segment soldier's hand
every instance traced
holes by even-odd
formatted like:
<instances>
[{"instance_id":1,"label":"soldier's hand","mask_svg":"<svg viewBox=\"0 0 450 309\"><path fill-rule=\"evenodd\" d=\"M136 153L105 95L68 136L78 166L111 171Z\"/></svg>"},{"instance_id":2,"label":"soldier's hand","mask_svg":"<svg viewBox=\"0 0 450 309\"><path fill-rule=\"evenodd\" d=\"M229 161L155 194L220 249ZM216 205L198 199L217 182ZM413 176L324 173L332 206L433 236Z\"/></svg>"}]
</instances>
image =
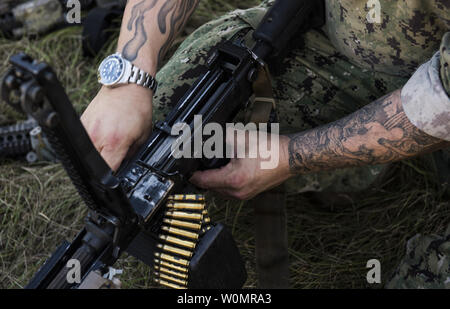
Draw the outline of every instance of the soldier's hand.
<instances>
[{"instance_id":1,"label":"soldier's hand","mask_svg":"<svg viewBox=\"0 0 450 309\"><path fill-rule=\"evenodd\" d=\"M237 158L231 159L230 163L219 169L214 169L203 171L196 171L190 180L193 184L201 188L215 191L221 194L235 199L246 200L253 198L260 193L275 187L279 185L292 176L289 169L288 148L289 138L285 136L278 136L277 141L279 142L274 143L275 149L272 149L270 161L274 164L267 164L269 160L263 159L258 154L255 159L248 155L249 152L258 153L260 147L266 147L272 143L270 141L275 135L268 135L268 140L266 146L261 146L260 140L257 145L252 145L248 143L248 138L244 141L238 138L236 142L233 142L228 131L227 133L227 144L237 147L245 147L247 154L244 158ZM263 162L267 163L264 166Z\"/></svg>"},{"instance_id":2,"label":"soldier's hand","mask_svg":"<svg viewBox=\"0 0 450 309\"><path fill-rule=\"evenodd\" d=\"M103 87L87 108L81 118L81 120L87 131L94 145L104 159L113 170L117 170L121 163L128 153L133 153L140 144L144 143L151 131L152 121L152 92L137 85L128 85L112 89Z\"/></svg>"}]
</instances>

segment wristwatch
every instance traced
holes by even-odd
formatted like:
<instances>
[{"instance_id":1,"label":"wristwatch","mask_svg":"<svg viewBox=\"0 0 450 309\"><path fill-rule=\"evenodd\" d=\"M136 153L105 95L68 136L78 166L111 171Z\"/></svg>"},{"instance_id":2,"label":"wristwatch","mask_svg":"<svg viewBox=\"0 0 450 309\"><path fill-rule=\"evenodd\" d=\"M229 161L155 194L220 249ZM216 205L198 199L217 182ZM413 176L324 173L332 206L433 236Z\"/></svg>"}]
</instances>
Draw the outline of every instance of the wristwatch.
<instances>
[{"instance_id":1,"label":"wristwatch","mask_svg":"<svg viewBox=\"0 0 450 309\"><path fill-rule=\"evenodd\" d=\"M105 58L100 65L98 71L98 79L99 83L112 88L131 83L136 84L156 92L157 87L157 83L154 77L139 68L126 59L119 53L115 53Z\"/></svg>"}]
</instances>

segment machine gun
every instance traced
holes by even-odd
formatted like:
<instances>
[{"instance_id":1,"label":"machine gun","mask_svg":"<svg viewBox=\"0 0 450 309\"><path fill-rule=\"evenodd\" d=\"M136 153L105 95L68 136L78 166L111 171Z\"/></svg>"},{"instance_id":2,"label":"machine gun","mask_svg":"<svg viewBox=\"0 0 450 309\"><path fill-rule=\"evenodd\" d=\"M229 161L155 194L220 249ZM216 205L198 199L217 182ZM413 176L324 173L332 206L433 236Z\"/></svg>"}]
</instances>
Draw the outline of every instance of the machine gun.
<instances>
[{"instance_id":1,"label":"machine gun","mask_svg":"<svg viewBox=\"0 0 450 309\"><path fill-rule=\"evenodd\" d=\"M174 288L240 288L246 280L245 268L236 245L231 235L223 225L211 223L205 212L205 202L203 196L187 194L186 184L192 173L199 169L217 167L221 159L204 160L192 158L174 159L172 146L181 136L171 136L171 128L177 124L183 123L194 129L194 116L202 115L202 129L206 124L214 122L224 126L234 118L253 94L252 85L264 65L264 60L282 50L293 35L306 24L317 2L306 0L287 1L283 0L275 3L253 35L256 44L250 49L243 42L242 38L238 36L214 48L207 62L208 71L195 82L164 121L156 125L149 139L132 159L123 164L119 171L114 174L95 149L55 74L47 64L37 62L22 53L10 58L12 66L3 79L1 85L2 99L37 120L89 210L85 226L72 243L64 242L37 273L26 288L47 289L98 287L104 284L91 284L102 280L108 268L114 264L123 252L127 252L156 269L156 282ZM68 264L75 261L80 265L81 282L70 280Z\"/></svg>"}]
</instances>

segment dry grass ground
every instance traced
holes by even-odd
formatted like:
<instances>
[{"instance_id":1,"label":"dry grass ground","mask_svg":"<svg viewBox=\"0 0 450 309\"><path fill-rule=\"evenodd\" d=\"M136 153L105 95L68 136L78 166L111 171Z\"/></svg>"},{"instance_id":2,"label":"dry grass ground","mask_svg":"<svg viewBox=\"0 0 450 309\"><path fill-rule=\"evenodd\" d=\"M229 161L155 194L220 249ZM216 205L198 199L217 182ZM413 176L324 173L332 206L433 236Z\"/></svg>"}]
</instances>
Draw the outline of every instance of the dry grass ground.
<instances>
[{"instance_id":1,"label":"dry grass ground","mask_svg":"<svg viewBox=\"0 0 450 309\"><path fill-rule=\"evenodd\" d=\"M386 281L404 253L407 239L418 233L427 234L442 234L450 220L450 210L445 188L436 183L433 170L421 158L394 164L380 186L364 194L364 198L353 199L346 204L335 208L329 204L317 204L305 195L289 195L288 210L289 245L291 266L292 284L294 288L357 288L368 287L365 278L367 272L366 264L369 259L378 258L382 265L382 281ZM63 239L71 240L82 226L86 209L60 165L42 163L30 165L22 161L3 161L0 165L0 288L22 288ZM111 42L97 59L82 58L80 35L80 29L75 27L61 30L38 40L9 41L0 38L0 74L6 70L9 56L19 51L23 51L52 65L58 74L78 112L82 112L98 89L96 78L96 68L100 59L114 49L115 41ZM255 287L253 218L251 209L244 202L226 201L212 195L209 197L211 213L214 220L223 222L230 226L246 261L249 277L246 287ZM239 1L209 0L203 1L187 28L188 32L208 20L236 7L245 8L260 1L256 0ZM151 274L148 268L131 257L124 257L117 265L125 270L122 280L127 288L151 288ZM0 122L13 121L20 116L0 104Z\"/></svg>"}]
</instances>

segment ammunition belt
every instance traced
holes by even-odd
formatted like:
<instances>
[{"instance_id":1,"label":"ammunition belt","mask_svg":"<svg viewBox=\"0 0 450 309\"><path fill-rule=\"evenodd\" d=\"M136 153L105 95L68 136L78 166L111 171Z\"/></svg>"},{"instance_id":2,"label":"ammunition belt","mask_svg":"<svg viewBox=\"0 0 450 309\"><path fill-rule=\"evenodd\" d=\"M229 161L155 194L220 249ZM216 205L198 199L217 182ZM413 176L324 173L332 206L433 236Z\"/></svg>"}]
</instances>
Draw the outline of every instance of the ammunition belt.
<instances>
[{"instance_id":1,"label":"ammunition belt","mask_svg":"<svg viewBox=\"0 0 450 309\"><path fill-rule=\"evenodd\" d=\"M155 252L154 267L154 278L155 282L163 286L176 289L183 289L187 288L189 277L189 265L200 237L211 228L210 221L206 208L205 197L202 195L174 195L169 197L166 208L159 236L158 250Z\"/></svg>"}]
</instances>

